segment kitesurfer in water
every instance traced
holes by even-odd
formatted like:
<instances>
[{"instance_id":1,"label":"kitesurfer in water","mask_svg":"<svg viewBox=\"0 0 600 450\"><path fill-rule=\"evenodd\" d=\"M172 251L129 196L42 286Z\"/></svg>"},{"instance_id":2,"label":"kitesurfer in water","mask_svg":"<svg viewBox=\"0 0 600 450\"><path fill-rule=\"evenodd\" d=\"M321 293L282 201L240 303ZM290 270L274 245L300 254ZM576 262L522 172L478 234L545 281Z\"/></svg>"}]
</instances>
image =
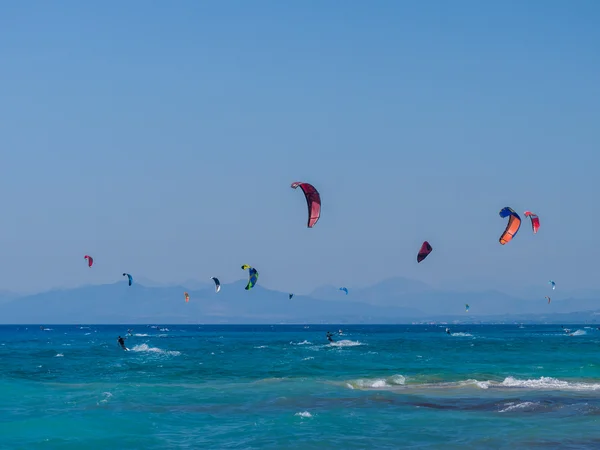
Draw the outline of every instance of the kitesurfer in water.
<instances>
[{"instance_id":1,"label":"kitesurfer in water","mask_svg":"<svg viewBox=\"0 0 600 450\"><path fill-rule=\"evenodd\" d=\"M126 350L124 339L120 336L118 336L118 341L119 345L124 349L122 350Z\"/></svg>"},{"instance_id":2,"label":"kitesurfer in water","mask_svg":"<svg viewBox=\"0 0 600 450\"><path fill-rule=\"evenodd\" d=\"M326 335L327 338L330 342L334 342L333 338L333 334L332 333L328 331Z\"/></svg>"},{"instance_id":3,"label":"kitesurfer in water","mask_svg":"<svg viewBox=\"0 0 600 450\"><path fill-rule=\"evenodd\" d=\"M451 334L449 328L446 328L445 332L446 330L446 334Z\"/></svg>"}]
</instances>

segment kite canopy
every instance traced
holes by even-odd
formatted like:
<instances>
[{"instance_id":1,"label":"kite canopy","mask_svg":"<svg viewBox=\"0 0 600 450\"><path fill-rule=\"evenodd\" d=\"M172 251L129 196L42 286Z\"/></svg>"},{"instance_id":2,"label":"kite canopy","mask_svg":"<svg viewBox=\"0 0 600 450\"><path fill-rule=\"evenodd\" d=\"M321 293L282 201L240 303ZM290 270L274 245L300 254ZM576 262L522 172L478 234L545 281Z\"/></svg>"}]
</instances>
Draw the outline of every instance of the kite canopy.
<instances>
[{"instance_id":1,"label":"kite canopy","mask_svg":"<svg viewBox=\"0 0 600 450\"><path fill-rule=\"evenodd\" d=\"M130 274L124 273L123 272L123 276L127 276L128 278L128 283L130 287L132 284L132 276Z\"/></svg>"},{"instance_id":2,"label":"kite canopy","mask_svg":"<svg viewBox=\"0 0 600 450\"><path fill-rule=\"evenodd\" d=\"M308 210L308 228L312 228L316 224L320 217L321 205L321 200L319 192L317 191L315 187L308 183L299 182L295 182L290 186L295 189L300 186L305 196L307 202Z\"/></svg>"},{"instance_id":3,"label":"kite canopy","mask_svg":"<svg viewBox=\"0 0 600 450\"><path fill-rule=\"evenodd\" d=\"M295 295L292 293L289 294L289 299L293 299L291 298Z\"/></svg>"},{"instance_id":4,"label":"kite canopy","mask_svg":"<svg viewBox=\"0 0 600 450\"><path fill-rule=\"evenodd\" d=\"M346 287L342 287L338 289L341 291L343 291L347 294L345 295L348 295L348 289Z\"/></svg>"},{"instance_id":5,"label":"kite canopy","mask_svg":"<svg viewBox=\"0 0 600 450\"><path fill-rule=\"evenodd\" d=\"M468 312L470 307L469 306L468 304L465 304L465 308L466 312Z\"/></svg>"},{"instance_id":6,"label":"kite canopy","mask_svg":"<svg viewBox=\"0 0 600 450\"><path fill-rule=\"evenodd\" d=\"M540 226L540 222L538 216L535 214L529 211L525 211L524 214L525 216L530 218L531 219L532 229L535 235L538 231Z\"/></svg>"},{"instance_id":7,"label":"kite canopy","mask_svg":"<svg viewBox=\"0 0 600 450\"><path fill-rule=\"evenodd\" d=\"M417 262L419 263L425 259L432 251L432 248L428 241L424 241L417 256Z\"/></svg>"},{"instance_id":8,"label":"kite canopy","mask_svg":"<svg viewBox=\"0 0 600 450\"><path fill-rule=\"evenodd\" d=\"M91 268L93 264L93 258L91 256L87 255L86 254L83 258L88 260L88 266Z\"/></svg>"},{"instance_id":9,"label":"kite canopy","mask_svg":"<svg viewBox=\"0 0 600 450\"><path fill-rule=\"evenodd\" d=\"M517 233L519 229L521 224L521 220L519 216L513 209L509 207L504 207L499 213L500 217L504 218L509 216L509 220L505 230L504 231L499 240L500 244L504 245L512 240Z\"/></svg>"},{"instance_id":10,"label":"kite canopy","mask_svg":"<svg viewBox=\"0 0 600 450\"><path fill-rule=\"evenodd\" d=\"M549 283L550 284L552 285L552 289L555 290L555 282L552 280L550 280Z\"/></svg>"},{"instance_id":11,"label":"kite canopy","mask_svg":"<svg viewBox=\"0 0 600 450\"><path fill-rule=\"evenodd\" d=\"M184 297L186 302L189 302L189 294L186 292L184 292Z\"/></svg>"},{"instance_id":12,"label":"kite canopy","mask_svg":"<svg viewBox=\"0 0 600 450\"><path fill-rule=\"evenodd\" d=\"M217 293L219 292L221 288L220 281L215 277L211 277L215 284L215 292Z\"/></svg>"},{"instance_id":13,"label":"kite canopy","mask_svg":"<svg viewBox=\"0 0 600 450\"><path fill-rule=\"evenodd\" d=\"M246 270L247 268L249 271L249 277L247 287L246 285L245 290L249 290L253 287L254 287L257 281L259 275L256 269L246 264L241 266L242 270Z\"/></svg>"},{"instance_id":14,"label":"kite canopy","mask_svg":"<svg viewBox=\"0 0 600 450\"><path fill-rule=\"evenodd\" d=\"M551 300L549 296L544 297L547 299L548 299L548 304L550 304Z\"/></svg>"}]
</instances>

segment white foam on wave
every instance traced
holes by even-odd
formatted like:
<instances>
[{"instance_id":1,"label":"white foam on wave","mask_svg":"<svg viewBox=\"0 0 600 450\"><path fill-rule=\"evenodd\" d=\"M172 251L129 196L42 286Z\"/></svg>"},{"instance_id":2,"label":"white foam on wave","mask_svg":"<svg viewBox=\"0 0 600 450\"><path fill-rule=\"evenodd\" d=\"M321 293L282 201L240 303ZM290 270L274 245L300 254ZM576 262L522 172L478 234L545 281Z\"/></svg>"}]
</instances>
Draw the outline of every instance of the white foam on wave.
<instances>
[{"instance_id":1,"label":"white foam on wave","mask_svg":"<svg viewBox=\"0 0 600 450\"><path fill-rule=\"evenodd\" d=\"M600 383L570 382L550 377L541 377L538 379L526 379L528 380L519 379L509 376L502 383L498 384L503 387L518 388L547 389L552 390L563 390L590 391L600 390Z\"/></svg>"},{"instance_id":2,"label":"white foam on wave","mask_svg":"<svg viewBox=\"0 0 600 450\"><path fill-rule=\"evenodd\" d=\"M256 346L253 348L258 349L268 348L268 346L264 345L260 345L262 346Z\"/></svg>"},{"instance_id":3,"label":"white foam on wave","mask_svg":"<svg viewBox=\"0 0 600 450\"><path fill-rule=\"evenodd\" d=\"M64 354L60 353L59 353L54 356L56 357L64 357Z\"/></svg>"},{"instance_id":4,"label":"white foam on wave","mask_svg":"<svg viewBox=\"0 0 600 450\"><path fill-rule=\"evenodd\" d=\"M109 399L113 396L113 394L109 392L103 392L104 399L103 399L96 403L99 405L100 404L108 403Z\"/></svg>"},{"instance_id":5,"label":"white foam on wave","mask_svg":"<svg viewBox=\"0 0 600 450\"><path fill-rule=\"evenodd\" d=\"M164 354L172 356L179 356L181 353L178 351L166 351L162 349L155 347L150 347L146 344L139 344L130 349L131 351L138 352L148 352L160 354Z\"/></svg>"},{"instance_id":6,"label":"white foam on wave","mask_svg":"<svg viewBox=\"0 0 600 450\"><path fill-rule=\"evenodd\" d=\"M387 378L377 378L352 380L346 383L346 387L353 389L385 389L389 390L402 389L456 389L472 387L483 389L515 389L544 390L595 391L600 390L600 383L575 381L571 382L549 377L541 377L538 379L520 379L510 376L505 378L502 382L494 381L481 381L474 379L470 379L458 381L415 383L405 384L405 377L401 375L397 375Z\"/></svg>"},{"instance_id":7,"label":"white foam on wave","mask_svg":"<svg viewBox=\"0 0 600 450\"><path fill-rule=\"evenodd\" d=\"M305 358L301 359L304 361L315 359L313 358L315 357L310 356Z\"/></svg>"},{"instance_id":8,"label":"white foam on wave","mask_svg":"<svg viewBox=\"0 0 600 450\"><path fill-rule=\"evenodd\" d=\"M455 333L451 333L451 336L464 337L472 337L473 335L469 333L459 332Z\"/></svg>"},{"instance_id":9,"label":"white foam on wave","mask_svg":"<svg viewBox=\"0 0 600 450\"><path fill-rule=\"evenodd\" d=\"M311 418L313 417L310 412L306 411L302 412L299 412L295 414L295 416L299 416L303 418Z\"/></svg>"},{"instance_id":10,"label":"white foam on wave","mask_svg":"<svg viewBox=\"0 0 600 450\"><path fill-rule=\"evenodd\" d=\"M584 330L576 330L575 332L571 333L573 337L574 336L578 336L585 335L588 333Z\"/></svg>"},{"instance_id":11,"label":"white foam on wave","mask_svg":"<svg viewBox=\"0 0 600 450\"><path fill-rule=\"evenodd\" d=\"M338 341L332 342L328 345L338 347L348 347L364 345L366 345L358 341L345 340L342 340Z\"/></svg>"},{"instance_id":12,"label":"white foam on wave","mask_svg":"<svg viewBox=\"0 0 600 450\"><path fill-rule=\"evenodd\" d=\"M292 342L289 343L292 345L312 345L312 342L310 342L306 340L304 340L304 341L296 343Z\"/></svg>"},{"instance_id":13,"label":"white foam on wave","mask_svg":"<svg viewBox=\"0 0 600 450\"><path fill-rule=\"evenodd\" d=\"M501 413L513 411L518 410L529 409L534 408L540 404L536 402L522 402L520 403L510 402L508 403L507 403L505 408L499 411Z\"/></svg>"},{"instance_id":14,"label":"white foam on wave","mask_svg":"<svg viewBox=\"0 0 600 450\"><path fill-rule=\"evenodd\" d=\"M132 336L141 337L147 337L150 335L143 333L136 333Z\"/></svg>"},{"instance_id":15,"label":"white foam on wave","mask_svg":"<svg viewBox=\"0 0 600 450\"><path fill-rule=\"evenodd\" d=\"M347 387L351 389L379 389L386 388L403 385L405 384L405 377L401 375L395 375L386 378L362 379L352 380L346 383Z\"/></svg>"}]
</instances>

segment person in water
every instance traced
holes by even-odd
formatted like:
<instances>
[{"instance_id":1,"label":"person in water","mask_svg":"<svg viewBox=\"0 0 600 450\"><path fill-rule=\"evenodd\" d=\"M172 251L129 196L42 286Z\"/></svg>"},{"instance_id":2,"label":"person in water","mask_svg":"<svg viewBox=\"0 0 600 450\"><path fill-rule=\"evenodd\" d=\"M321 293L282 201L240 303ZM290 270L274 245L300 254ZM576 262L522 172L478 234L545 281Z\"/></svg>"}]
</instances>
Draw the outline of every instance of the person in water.
<instances>
[{"instance_id":1,"label":"person in water","mask_svg":"<svg viewBox=\"0 0 600 450\"><path fill-rule=\"evenodd\" d=\"M446 330L446 334L451 334L449 328L446 328L445 332Z\"/></svg>"},{"instance_id":2,"label":"person in water","mask_svg":"<svg viewBox=\"0 0 600 450\"><path fill-rule=\"evenodd\" d=\"M122 350L126 350L124 339L120 336L118 336L118 341L119 345L124 349Z\"/></svg>"},{"instance_id":3,"label":"person in water","mask_svg":"<svg viewBox=\"0 0 600 450\"><path fill-rule=\"evenodd\" d=\"M330 342L334 342L333 338L333 334L332 333L328 331L326 335L327 338Z\"/></svg>"}]
</instances>

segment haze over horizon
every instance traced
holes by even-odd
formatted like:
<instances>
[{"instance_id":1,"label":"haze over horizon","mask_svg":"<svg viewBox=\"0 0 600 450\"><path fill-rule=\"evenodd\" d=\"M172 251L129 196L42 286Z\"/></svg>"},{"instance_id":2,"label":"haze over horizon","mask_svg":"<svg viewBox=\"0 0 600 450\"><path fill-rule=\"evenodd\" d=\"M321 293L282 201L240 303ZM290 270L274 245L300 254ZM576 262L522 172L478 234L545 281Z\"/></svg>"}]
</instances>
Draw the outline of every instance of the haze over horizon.
<instances>
[{"instance_id":1,"label":"haze over horizon","mask_svg":"<svg viewBox=\"0 0 600 450\"><path fill-rule=\"evenodd\" d=\"M120 281L122 272L164 283L219 277L225 284L248 276L239 267L248 263L260 271L259 283L277 290L305 294L322 285L363 287L396 276L465 289L473 285L507 289L541 286L554 279L558 289L596 288L598 234L591 231L600 217L596 198L600 188L595 172L600 163L600 4L591 1L485 4L472 1L451 4L436 0L412 4L381 0L375 8L361 3L200 3L186 0L166 6L141 2L90 4L73 2L0 5L0 39L11 44L0 49L3 66L0 72L0 190L4 193L0 227L0 290L26 292ZM306 229L306 204L302 193L289 187L293 181L309 181L322 193L322 217L313 229ZM504 206L511 206L524 220L517 236L504 247L497 242L507 223L497 215ZM432 255L417 265L416 254L424 239L433 245ZM525 209L540 215L541 230L534 236ZM83 255L94 255L94 268L88 268Z\"/></svg>"}]
</instances>

